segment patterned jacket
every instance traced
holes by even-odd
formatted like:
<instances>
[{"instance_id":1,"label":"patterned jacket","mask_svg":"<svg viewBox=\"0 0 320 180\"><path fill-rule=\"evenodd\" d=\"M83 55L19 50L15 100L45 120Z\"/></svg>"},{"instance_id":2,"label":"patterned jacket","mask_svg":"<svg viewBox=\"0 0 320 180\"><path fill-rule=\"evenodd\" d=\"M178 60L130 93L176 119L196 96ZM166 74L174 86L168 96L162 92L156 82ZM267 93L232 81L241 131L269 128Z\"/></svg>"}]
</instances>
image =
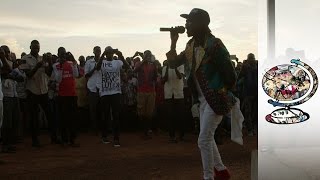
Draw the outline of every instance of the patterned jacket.
<instances>
[{"instance_id":1,"label":"patterned jacket","mask_svg":"<svg viewBox=\"0 0 320 180\"><path fill-rule=\"evenodd\" d=\"M185 70L189 87L191 87L192 92L195 99L198 97L193 78L194 73L198 81L203 94L204 94L206 100L215 113L219 115L224 115L230 112L231 108L235 104L236 100L230 90L235 86L236 80L236 73L231 61L229 52L224 45L221 40L215 37L211 33L207 33L205 40L205 44L204 47L194 47L195 42L193 37L187 44L185 50L178 55L175 50L171 50L166 54L169 64L174 67L179 66L182 64L185 64Z\"/></svg>"}]
</instances>

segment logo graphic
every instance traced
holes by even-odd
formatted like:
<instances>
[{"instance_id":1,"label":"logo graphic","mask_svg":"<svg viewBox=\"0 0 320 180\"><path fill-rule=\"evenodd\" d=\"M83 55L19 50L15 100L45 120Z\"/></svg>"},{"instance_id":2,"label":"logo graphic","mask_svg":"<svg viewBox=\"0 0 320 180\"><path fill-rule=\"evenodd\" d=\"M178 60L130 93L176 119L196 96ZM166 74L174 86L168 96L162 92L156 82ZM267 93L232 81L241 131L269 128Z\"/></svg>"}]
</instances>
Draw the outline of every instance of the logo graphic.
<instances>
[{"instance_id":1,"label":"logo graphic","mask_svg":"<svg viewBox=\"0 0 320 180\"><path fill-rule=\"evenodd\" d=\"M296 106L304 103L310 99L315 93L318 87L318 80L317 76L315 72L310 66L303 62L298 59L292 59L291 62L293 64L285 64L276 66L267 71L263 77L262 82L262 86L265 93L271 98L267 102L275 107L282 107L274 111L266 116L266 121L276 124L293 124L303 122L310 118L309 114L297 108L291 108L292 106Z\"/></svg>"}]
</instances>

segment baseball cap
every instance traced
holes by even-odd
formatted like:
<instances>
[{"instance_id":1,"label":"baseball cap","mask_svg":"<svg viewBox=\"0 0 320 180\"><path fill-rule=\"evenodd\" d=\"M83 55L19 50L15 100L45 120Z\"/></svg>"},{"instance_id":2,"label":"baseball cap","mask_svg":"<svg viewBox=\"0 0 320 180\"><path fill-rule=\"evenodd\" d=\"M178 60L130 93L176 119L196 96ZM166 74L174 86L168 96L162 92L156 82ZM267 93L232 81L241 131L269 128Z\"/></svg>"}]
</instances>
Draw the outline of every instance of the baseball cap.
<instances>
[{"instance_id":1,"label":"baseball cap","mask_svg":"<svg viewBox=\"0 0 320 180\"><path fill-rule=\"evenodd\" d=\"M193 22L195 21L204 23L204 24L208 25L210 22L210 18L208 12L202 9L197 8L193 8L189 14L181 14L180 16Z\"/></svg>"}]
</instances>

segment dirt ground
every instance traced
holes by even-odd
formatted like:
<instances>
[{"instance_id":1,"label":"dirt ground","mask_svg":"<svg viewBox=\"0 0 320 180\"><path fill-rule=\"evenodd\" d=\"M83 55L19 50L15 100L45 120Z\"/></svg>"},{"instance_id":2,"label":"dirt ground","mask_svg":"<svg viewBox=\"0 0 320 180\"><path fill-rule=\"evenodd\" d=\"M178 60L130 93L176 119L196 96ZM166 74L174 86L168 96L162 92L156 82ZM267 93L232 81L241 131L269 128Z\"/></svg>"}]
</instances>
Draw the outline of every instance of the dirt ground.
<instances>
[{"instance_id":1,"label":"dirt ground","mask_svg":"<svg viewBox=\"0 0 320 180\"><path fill-rule=\"evenodd\" d=\"M65 147L50 144L48 135L41 135L41 141L44 147L37 149L32 148L30 138L26 138L22 144L17 145L17 153L13 154L6 154L0 153L0 180L15 179L19 179L23 180L32 179L55 179L60 180L69 179L87 179L94 180L98 179L111 180L161 180L180 180L200 180L202 177L202 171L200 155L197 145L197 136L190 134L186 136L187 142L181 142L177 144L169 144L167 134L162 133L155 135L152 140L142 140L139 133L126 133L121 135L121 147L115 148L110 144L102 144L99 137L93 134L87 133L83 133L78 136L79 148ZM229 169L232 174L232 180L250 180L250 175L251 151L257 148L257 136L252 137L244 136L244 141L245 145L241 146L225 138L223 145L218 146L225 164Z\"/></svg>"}]
</instances>

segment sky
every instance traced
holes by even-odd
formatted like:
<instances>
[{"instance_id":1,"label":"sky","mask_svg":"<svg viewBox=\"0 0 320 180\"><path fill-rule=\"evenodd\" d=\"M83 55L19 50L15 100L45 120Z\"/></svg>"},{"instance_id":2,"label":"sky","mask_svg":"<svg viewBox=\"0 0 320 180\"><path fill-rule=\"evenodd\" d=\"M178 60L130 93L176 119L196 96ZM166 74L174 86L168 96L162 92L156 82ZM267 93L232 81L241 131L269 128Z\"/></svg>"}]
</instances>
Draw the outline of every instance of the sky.
<instances>
[{"instance_id":1,"label":"sky","mask_svg":"<svg viewBox=\"0 0 320 180\"><path fill-rule=\"evenodd\" d=\"M34 39L39 40L41 46L40 53L51 52L56 54L59 47L63 46L69 51L73 53L75 57L91 55L93 47L98 45L104 48L109 45L122 51L125 57L132 56L137 51L143 52L149 48L160 62L166 59L165 54L170 49L170 34L167 32L159 32L160 27L185 26L185 19L181 18L179 14L189 13L192 8L201 8L209 12L211 20L209 27L214 35L222 40L231 54L236 55L241 60L246 59L247 53L251 53L257 54L258 50L258 30L257 1L251 0L200 0L196 1L182 0L85 0L72 1L68 0L1 0L0 13L0 44L5 44L9 46L12 52L16 53L19 58L21 52L29 53L29 48L30 42ZM189 38L184 34L180 35L176 50L179 52L183 50Z\"/></svg>"},{"instance_id":2,"label":"sky","mask_svg":"<svg viewBox=\"0 0 320 180\"><path fill-rule=\"evenodd\" d=\"M320 60L319 47L320 38L319 34L320 30L319 20L320 16L320 2L316 0L308 0L300 1L284 0L278 1L276 0L275 9L275 32L276 36L275 39L275 43L276 57L284 56L287 49L290 48L294 49L296 51L304 51L306 59L312 63L316 61ZM261 61L267 60L267 5L266 0L258 0L258 56Z\"/></svg>"}]
</instances>

